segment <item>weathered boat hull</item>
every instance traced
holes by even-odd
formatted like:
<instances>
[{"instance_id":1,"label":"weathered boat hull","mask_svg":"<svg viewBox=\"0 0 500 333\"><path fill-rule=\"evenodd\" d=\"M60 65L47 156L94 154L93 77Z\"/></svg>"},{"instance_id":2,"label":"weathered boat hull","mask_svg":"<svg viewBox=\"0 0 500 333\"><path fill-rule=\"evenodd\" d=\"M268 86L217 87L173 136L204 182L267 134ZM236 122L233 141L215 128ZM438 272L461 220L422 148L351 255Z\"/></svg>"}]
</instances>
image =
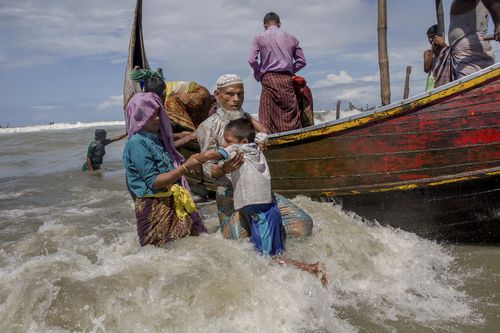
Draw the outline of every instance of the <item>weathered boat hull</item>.
<instances>
[{"instance_id":1,"label":"weathered boat hull","mask_svg":"<svg viewBox=\"0 0 500 333\"><path fill-rule=\"evenodd\" d=\"M305 129L273 135L266 156L271 169L274 190L288 196L303 194L315 197L327 197L340 199L344 209L351 210L368 219L375 219L381 224L395 226L429 238L459 241L500 241L500 188L498 177L500 166L500 71L498 63L461 81L449 84L428 94L422 94L405 101L381 108L370 113Z\"/></svg>"},{"instance_id":2,"label":"weathered boat hull","mask_svg":"<svg viewBox=\"0 0 500 333\"><path fill-rule=\"evenodd\" d=\"M448 182L439 185L418 187L413 189L343 196L338 197L344 209L352 211L369 220L376 220L382 225L387 225L417 234L426 238L456 242L500 242L500 175L498 171L495 175L468 178L464 181Z\"/></svg>"},{"instance_id":3,"label":"weathered boat hull","mask_svg":"<svg viewBox=\"0 0 500 333\"><path fill-rule=\"evenodd\" d=\"M376 219L379 223L401 228L426 237L460 241L500 241L500 188L498 178L500 163L500 72L498 64L465 79L408 100L378 109L372 113L296 131L272 135L266 156L271 169L274 190L288 196L303 194L315 197L327 197L340 198L344 209L351 210L368 219Z\"/></svg>"}]
</instances>

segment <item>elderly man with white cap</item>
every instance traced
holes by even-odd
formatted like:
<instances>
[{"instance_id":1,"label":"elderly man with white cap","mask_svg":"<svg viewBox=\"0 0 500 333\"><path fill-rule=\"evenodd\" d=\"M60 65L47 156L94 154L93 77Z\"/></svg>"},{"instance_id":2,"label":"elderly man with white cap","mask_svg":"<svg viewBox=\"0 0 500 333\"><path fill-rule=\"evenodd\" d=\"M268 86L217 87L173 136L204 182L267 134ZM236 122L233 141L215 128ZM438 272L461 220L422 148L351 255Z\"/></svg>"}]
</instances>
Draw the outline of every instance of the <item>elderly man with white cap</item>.
<instances>
[{"instance_id":1,"label":"elderly man with white cap","mask_svg":"<svg viewBox=\"0 0 500 333\"><path fill-rule=\"evenodd\" d=\"M201 151L216 150L225 147L224 128L229 121L245 117L250 120L257 132L266 132L265 127L249 114L243 111L242 106L244 99L244 89L243 82L237 74L224 74L216 82L217 87L214 94L218 103L218 109L214 114L201 123L197 130L198 141ZM240 167L243 162L243 156L240 154L231 160L223 164L218 164L214 162L208 162L203 165L203 170L206 176L214 178L217 186L216 200L220 225L223 236L228 239L238 239L250 236L250 226L248 221L234 209L233 198L233 188L228 174ZM281 213L286 236L290 238L303 238L312 234L313 220L302 210L287 199L278 194L274 194L276 202Z\"/></svg>"}]
</instances>

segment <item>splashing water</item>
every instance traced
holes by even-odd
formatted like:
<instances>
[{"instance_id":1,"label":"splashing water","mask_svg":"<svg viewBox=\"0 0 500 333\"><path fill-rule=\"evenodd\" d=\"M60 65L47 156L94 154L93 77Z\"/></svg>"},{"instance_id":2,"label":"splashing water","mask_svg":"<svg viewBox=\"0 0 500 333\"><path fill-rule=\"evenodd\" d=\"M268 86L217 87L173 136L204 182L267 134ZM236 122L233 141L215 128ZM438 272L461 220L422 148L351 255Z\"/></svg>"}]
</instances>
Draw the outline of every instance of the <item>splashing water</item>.
<instances>
[{"instance_id":1,"label":"splashing water","mask_svg":"<svg viewBox=\"0 0 500 333\"><path fill-rule=\"evenodd\" d=\"M292 200L314 218L315 227L310 240L287 240L287 256L301 261L325 263L331 283L325 290L318 277L291 267L280 267L267 258L256 254L249 240L232 241L223 239L219 232L179 240L165 248L139 247L132 202L125 188L120 158L122 143L110 145L105 158L103 171L93 175L79 171L93 128L54 134L26 133L0 137L0 153L16 148L17 157L2 158L0 165L0 319L0 332L369 332L490 331L498 326L499 300L487 290L497 290L500 268L489 263L498 262L498 249L487 247L476 248L441 245L399 230L364 221L332 204L315 202L303 196ZM56 166L53 157L40 155L33 167L25 166L20 177L16 161L30 158L33 146L49 146L63 156L76 157ZM214 232L218 223L213 203L202 206L202 214ZM123 129L115 127L109 135L118 135Z\"/></svg>"}]
</instances>

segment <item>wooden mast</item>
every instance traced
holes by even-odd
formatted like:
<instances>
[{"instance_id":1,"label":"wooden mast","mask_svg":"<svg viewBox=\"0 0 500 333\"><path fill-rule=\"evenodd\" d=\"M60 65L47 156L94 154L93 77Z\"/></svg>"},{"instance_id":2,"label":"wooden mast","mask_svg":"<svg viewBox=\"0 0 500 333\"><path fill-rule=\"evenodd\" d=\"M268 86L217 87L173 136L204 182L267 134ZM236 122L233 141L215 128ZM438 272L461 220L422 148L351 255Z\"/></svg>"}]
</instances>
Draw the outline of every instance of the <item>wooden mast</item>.
<instances>
[{"instance_id":1,"label":"wooden mast","mask_svg":"<svg viewBox=\"0 0 500 333\"><path fill-rule=\"evenodd\" d=\"M436 11L438 30L437 35L444 36L444 31L445 33L444 26L444 17L442 0L435 0L436 7Z\"/></svg>"},{"instance_id":2,"label":"wooden mast","mask_svg":"<svg viewBox=\"0 0 500 333\"><path fill-rule=\"evenodd\" d=\"M146 55L144 45L142 29L142 0L137 0L134 15L134 19L131 32L129 47L127 64L125 72L124 93L124 108L125 108L129 100L135 93L141 91L140 86L137 82L133 82L130 78L130 73L136 65L144 69L149 69L149 66Z\"/></svg>"},{"instance_id":3,"label":"wooden mast","mask_svg":"<svg viewBox=\"0 0 500 333\"><path fill-rule=\"evenodd\" d=\"M389 66L387 46L387 11L386 0L378 0L378 55L379 59L380 75L381 95L382 105L390 104L390 87Z\"/></svg>"}]
</instances>

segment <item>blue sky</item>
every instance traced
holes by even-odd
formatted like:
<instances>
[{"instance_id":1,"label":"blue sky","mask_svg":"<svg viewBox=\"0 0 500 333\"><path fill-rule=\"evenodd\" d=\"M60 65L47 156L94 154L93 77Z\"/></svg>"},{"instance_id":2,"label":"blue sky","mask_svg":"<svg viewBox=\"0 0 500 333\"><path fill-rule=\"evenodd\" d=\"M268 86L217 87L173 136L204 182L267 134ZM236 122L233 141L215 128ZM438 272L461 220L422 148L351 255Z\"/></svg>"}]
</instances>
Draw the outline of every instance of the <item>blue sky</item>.
<instances>
[{"instance_id":1,"label":"blue sky","mask_svg":"<svg viewBox=\"0 0 500 333\"><path fill-rule=\"evenodd\" d=\"M344 108L350 100L357 106L380 105L379 74L377 51L377 0L245 0L192 0L188 1L144 0L143 27L147 53L151 67L162 66L168 80L195 80L212 91L218 75L235 72L245 80L246 97L244 108L251 113L257 113L260 86L253 79L247 59L252 37L262 30L262 16L270 10L280 14L283 29L293 34L298 38L305 53L308 64L299 74L305 77L313 92L316 110L334 110L337 99L341 99ZM0 125L19 126L60 122L122 120L122 96L124 72L135 0L43 0L0 0ZM396 101L402 98L406 66L412 66L410 96L423 91L425 76L422 69L422 53L428 46L425 33L428 27L435 23L434 0L388 0L388 38L391 81L391 100ZM445 13L449 12L450 0L444 0ZM499 44L494 42L494 50L499 54ZM490 18L490 32L493 25Z\"/></svg>"}]
</instances>

